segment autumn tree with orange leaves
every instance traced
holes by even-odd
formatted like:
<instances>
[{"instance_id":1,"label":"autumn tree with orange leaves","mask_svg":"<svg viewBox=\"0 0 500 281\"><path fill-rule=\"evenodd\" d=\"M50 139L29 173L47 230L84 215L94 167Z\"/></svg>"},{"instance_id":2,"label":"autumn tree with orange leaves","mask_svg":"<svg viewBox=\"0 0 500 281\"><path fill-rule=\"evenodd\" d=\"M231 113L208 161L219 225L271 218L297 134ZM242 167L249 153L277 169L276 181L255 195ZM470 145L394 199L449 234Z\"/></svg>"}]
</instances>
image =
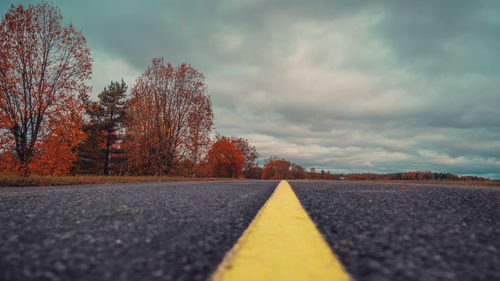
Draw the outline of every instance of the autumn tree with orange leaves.
<instances>
[{"instance_id":1,"label":"autumn tree with orange leaves","mask_svg":"<svg viewBox=\"0 0 500 281\"><path fill-rule=\"evenodd\" d=\"M42 174L66 174L75 156L74 147L83 136L80 131L81 121L84 109L81 99L88 91L85 81L89 79L91 74L91 60L84 36L71 25L64 25L59 10L45 3L25 7L12 5L0 24L0 151L7 159L11 159L10 167L14 171L27 175L32 172Z\"/></svg>"},{"instance_id":2,"label":"autumn tree with orange leaves","mask_svg":"<svg viewBox=\"0 0 500 281\"><path fill-rule=\"evenodd\" d=\"M194 105L194 109L190 111L188 118L188 132L185 139L186 157L187 163L190 163L190 167L188 167L192 176L194 177L198 176L200 168L200 163L203 157L207 152L210 147L211 142L210 133L213 127L213 116L211 100L207 95L200 95L195 98Z\"/></svg>"},{"instance_id":3,"label":"autumn tree with orange leaves","mask_svg":"<svg viewBox=\"0 0 500 281\"><path fill-rule=\"evenodd\" d=\"M256 159L260 156L255 147L256 146L251 146L248 141L248 140L242 137L237 137L233 136L229 137L227 136L217 135L215 140L225 140L236 146L241 152L244 159L244 164L243 173L246 177L250 177L251 174L254 174L257 167Z\"/></svg>"},{"instance_id":4,"label":"autumn tree with orange leaves","mask_svg":"<svg viewBox=\"0 0 500 281\"><path fill-rule=\"evenodd\" d=\"M227 140L222 139L215 142L212 146L208 153L207 158L207 166L210 176L215 177L231 177L235 178L239 176L243 170L245 159L242 154L240 149L239 149L233 144Z\"/></svg>"},{"instance_id":5,"label":"autumn tree with orange leaves","mask_svg":"<svg viewBox=\"0 0 500 281\"><path fill-rule=\"evenodd\" d=\"M127 105L128 111L126 115L125 127L127 135L125 144L128 149L128 166L131 172L136 174L167 175L171 173L180 162L190 158L196 162L200 154L200 148L205 144L213 125L213 116L210 99L207 93L203 75L190 65L184 64L174 67L169 63L165 66L163 58L155 58L152 63L143 74L139 76L132 90L132 95Z\"/></svg>"},{"instance_id":6,"label":"autumn tree with orange leaves","mask_svg":"<svg viewBox=\"0 0 500 281\"><path fill-rule=\"evenodd\" d=\"M261 178L264 179L284 179L289 178L290 174L290 170L291 164L289 161L283 160L270 160L264 167L263 169Z\"/></svg>"}]
</instances>

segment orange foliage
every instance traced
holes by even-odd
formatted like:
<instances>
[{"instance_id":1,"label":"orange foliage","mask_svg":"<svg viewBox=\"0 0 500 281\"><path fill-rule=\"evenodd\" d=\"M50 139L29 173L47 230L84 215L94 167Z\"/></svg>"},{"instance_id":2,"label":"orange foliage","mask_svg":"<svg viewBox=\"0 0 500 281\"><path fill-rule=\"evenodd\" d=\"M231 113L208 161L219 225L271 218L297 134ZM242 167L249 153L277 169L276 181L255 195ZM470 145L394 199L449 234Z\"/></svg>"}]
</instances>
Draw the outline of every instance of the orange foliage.
<instances>
[{"instance_id":1,"label":"orange foliage","mask_svg":"<svg viewBox=\"0 0 500 281\"><path fill-rule=\"evenodd\" d=\"M18 165L17 160L14 154L9 152L2 152L4 153L0 153L0 173L13 174L17 173L18 171Z\"/></svg>"},{"instance_id":2,"label":"orange foliage","mask_svg":"<svg viewBox=\"0 0 500 281\"><path fill-rule=\"evenodd\" d=\"M313 167L309 173L308 172L308 177L311 179L318 179L327 180L338 179L339 177L340 176L335 176L330 173L329 171L327 172L326 172L323 170L319 173L316 172L314 168Z\"/></svg>"},{"instance_id":3,"label":"orange foliage","mask_svg":"<svg viewBox=\"0 0 500 281\"><path fill-rule=\"evenodd\" d=\"M52 173L58 174L67 173L70 162L74 157L73 149L81 135L79 131L81 118L83 114L83 103L79 98L84 96L87 90L84 81L90 78L91 70L91 57L84 38L72 25L64 26L58 9L43 3L36 5L11 7L0 24L0 150L11 152L17 157L15 163L11 163L19 173L28 174L32 171L43 174Z\"/></svg>"},{"instance_id":4,"label":"orange foliage","mask_svg":"<svg viewBox=\"0 0 500 281\"><path fill-rule=\"evenodd\" d=\"M77 154L75 148L80 140L84 139L84 134L79 129L81 126L81 121L75 118L64 121L65 126L57 126L56 124L52 124L51 134L44 137L29 166L32 173L39 175L55 175L57 176L69 174L72 163L76 160Z\"/></svg>"},{"instance_id":5,"label":"orange foliage","mask_svg":"<svg viewBox=\"0 0 500 281\"><path fill-rule=\"evenodd\" d=\"M216 177L232 177L236 178L240 175L243 169L245 160L241 152L237 147L226 140L220 140L215 142L209 151L207 157L208 163L206 164L211 176Z\"/></svg>"},{"instance_id":6,"label":"orange foliage","mask_svg":"<svg viewBox=\"0 0 500 281\"><path fill-rule=\"evenodd\" d=\"M188 163L188 165L183 165L188 168L183 175L191 174L194 177L200 175L200 162L207 151L211 142L210 133L213 126L213 115L210 97L202 95L196 95L193 109L190 113L188 119L188 132L186 136L185 145L187 153L187 160L183 162Z\"/></svg>"},{"instance_id":7,"label":"orange foliage","mask_svg":"<svg viewBox=\"0 0 500 281\"><path fill-rule=\"evenodd\" d=\"M261 178L264 179L285 179L289 177L291 164L289 161L283 160L271 160L265 165L263 169Z\"/></svg>"},{"instance_id":8,"label":"orange foliage","mask_svg":"<svg viewBox=\"0 0 500 281\"><path fill-rule=\"evenodd\" d=\"M230 137L218 135L216 137L217 140L225 140L236 146L241 152L245 160L244 165L244 172L245 176L249 176L257 167L256 160L259 156L258 152L257 152L255 147L249 144L247 139L240 137L236 137L234 136Z\"/></svg>"},{"instance_id":9,"label":"orange foliage","mask_svg":"<svg viewBox=\"0 0 500 281\"><path fill-rule=\"evenodd\" d=\"M195 164L200 155L201 147L206 141L207 136L211 129L213 116L209 97L206 93L203 75L191 66L184 63L175 68L169 63L165 66L163 58L155 58L152 65L138 78L136 84L132 90L132 96L128 103L128 109L125 124L127 134L126 144L129 149L128 154L128 167L137 174L148 174L161 175L170 174L178 164L188 158Z\"/></svg>"}]
</instances>

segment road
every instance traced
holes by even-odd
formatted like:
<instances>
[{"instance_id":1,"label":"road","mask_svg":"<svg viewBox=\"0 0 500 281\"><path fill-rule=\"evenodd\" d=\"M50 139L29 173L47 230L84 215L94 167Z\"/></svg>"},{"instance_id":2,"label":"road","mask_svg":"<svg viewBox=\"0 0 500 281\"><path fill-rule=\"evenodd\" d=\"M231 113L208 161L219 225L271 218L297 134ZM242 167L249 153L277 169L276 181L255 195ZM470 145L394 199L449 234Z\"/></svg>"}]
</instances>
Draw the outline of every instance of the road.
<instances>
[{"instance_id":1,"label":"road","mask_svg":"<svg viewBox=\"0 0 500 281\"><path fill-rule=\"evenodd\" d=\"M277 185L277 181L264 182L260 181L184 182L125 184L60 187L0 188L0 280L204 280L217 266L226 252L232 247Z\"/></svg>"},{"instance_id":2,"label":"road","mask_svg":"<svg viewBox=\"0 0 500 281\"><path fill-rule=\"evenodd\" d=\"M294 181L290 183L304 207L352 277L359 281L412 280L431 281L436 280L500 280L500 189L496 188L453 186L435 186L411 184L402 189L399 184Z\"/></svg>"},{"instance_id":3,"label":"road","mask_svg":"<svg viewBox=\"0 0 500 281\"><path fill-rule=\"evenodd\" d=\"M222 181L218 182L181 182L143 183L57 187L0 188L0 280L205 280L235 243L277 186L278 181ZM500 189L477 187L457 187L418 185L412 184L403 189L396 184L302 181L290 181L291 186L302 204L348 272L358 281L383 280L500 280Z\"/></svg>"}]
</instances>

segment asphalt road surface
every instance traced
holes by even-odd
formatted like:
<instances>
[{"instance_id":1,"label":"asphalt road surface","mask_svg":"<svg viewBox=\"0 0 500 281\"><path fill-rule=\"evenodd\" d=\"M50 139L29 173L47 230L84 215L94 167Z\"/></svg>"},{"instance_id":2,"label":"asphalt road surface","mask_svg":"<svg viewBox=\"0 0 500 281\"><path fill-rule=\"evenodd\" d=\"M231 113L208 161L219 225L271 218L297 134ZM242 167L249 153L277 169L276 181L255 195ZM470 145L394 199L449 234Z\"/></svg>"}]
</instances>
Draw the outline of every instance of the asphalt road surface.
<instances>
[{"instance_id":1,"label":"asphalt road surface","mask_svg":"<svg viewBox=\"0 0 500 281\"><path fill-rule=\"evenodd\" d=\"M55 187L0 188L0 280L205 280L241 235L277 185L277 181L226 181L220 182L178 182Z\"/></svg>"},{"instance_id":2,"label":"asphalt road surface","mask_svg":"<svg viewBox=\"0 0 500 281\"><path fill-rule=\"evenodd\" d=\"M306 210L352 277L359 281L384 280L404 281L419 280L423 281L444 280L500 280L500 189L481 187L447 186L436 186L409 184L403 189L397 184L289 181L292 187Z\"/></svg>"},{"instance_id":3,"label":"asphalt road surface","mask_svg":"<svg viewBox=\"0 0 500 281\"><path fill-rule=\"evenodd\" d=\"M0 280L205 280L246 228L277 185L279 181L225 181L221 182L178 182L54 187L0 188ZM500 189L476 187L409 185L403 189L397 184L289 181L299 199L349 273L358 281L383 280L410 280L500 280Z\"/></svg>"}]
</instances>

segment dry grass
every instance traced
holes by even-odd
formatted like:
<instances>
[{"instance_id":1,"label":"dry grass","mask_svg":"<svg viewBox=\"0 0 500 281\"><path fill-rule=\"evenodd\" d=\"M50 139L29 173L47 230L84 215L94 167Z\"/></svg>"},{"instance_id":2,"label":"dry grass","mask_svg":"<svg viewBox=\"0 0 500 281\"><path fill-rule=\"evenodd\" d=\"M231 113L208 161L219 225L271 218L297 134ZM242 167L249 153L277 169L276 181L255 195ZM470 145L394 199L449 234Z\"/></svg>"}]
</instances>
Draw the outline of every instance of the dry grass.
<instances>
[{"instance_id":1,"label":"dry grass","mask_svg":"<svg viewBox=\"0 0 500 281\"><path fill-rule=\"evenodd\" d=\"M0 174L0 187L15 186L46 186L69 185L96 184L126 183L129 182L152 182L175 181L205 181L228 180L233 180L235 179L221 178L190 178L182 177L160 176L100 176L86 175L64 176L33 176L25 177L21 176Z\"/></svg>"},{"instance_id":2,"label":"dry grass","mask_svg":"<svg viewBox=\"0 0 500 281\"><path fill-rule=\"evenodd\" d=\"M475 181L471 181L449 180L352 180L351 182L379 182L390 183L413 184L422 184L445 185L455 185L476 186L493 186L500 187L500 180L495 180Z\"/></svg>"},{"instance_id":3,"label":"dry grass","mask_svg":"<svg viewBox=\"0 0 500 281\"><path fill-rule=\"evenodd\" d=\"M160 176L106 176L86 175L64 176L31 176L27 177L12 175L0 174L0 187L15 186L46 186L69 185L96 184L126 183L135 182L152 182L175 181L208 181L231 180L235 180L237 179L223 178L190 178L182 177ZM495 186L500 187L500 180L478 181L462 181L416 180L357 180L348 182L383 182L387 183L416 184L432 184L455 185L480 186ZM246 180L241 178L240 178L236 180Z\"/></svg>"}]
</instances>

